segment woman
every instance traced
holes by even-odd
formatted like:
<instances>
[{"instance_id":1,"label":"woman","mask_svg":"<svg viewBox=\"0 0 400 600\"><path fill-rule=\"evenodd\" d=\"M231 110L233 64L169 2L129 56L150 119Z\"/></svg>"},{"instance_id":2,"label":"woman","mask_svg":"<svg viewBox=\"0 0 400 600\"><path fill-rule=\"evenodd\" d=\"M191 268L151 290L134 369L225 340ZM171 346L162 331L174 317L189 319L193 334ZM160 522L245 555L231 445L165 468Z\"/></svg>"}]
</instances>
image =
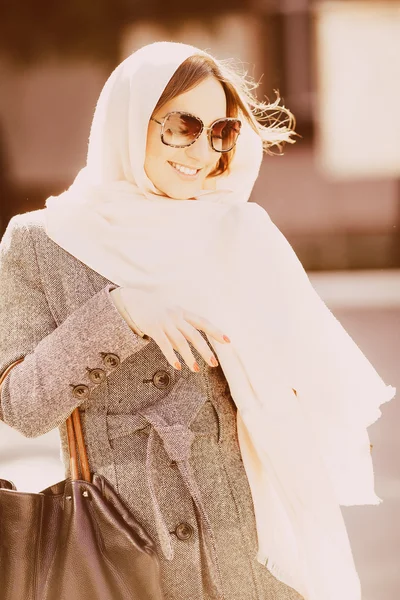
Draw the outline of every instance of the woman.
<instances>
[{"instance_id":1,"label":"woman","mask_svg":"<svg viewBox=\"0 0 400 600\"><path fill-rule=\"evenodd\" d=\"M188 45L162 42L146 46L127 58L111 75L100 96L92 124L87 163L67 193L47 200L45 209L12 218L1 245L1 328L0 373L20 357L26 358L10 372L3 385L0 418L31 438L59 426L67 477L69 472L64 421L76 406L80 407L91 470L104 474L156 542L161 563L165 599L284 600L360 600L361 593L339 504L376 504L367 427L380 416L379 406L393 397L394 389L386 385L314 291L292 249L261 207L247 202L260 167L263 149L291 139L293 121L288 110L289 124L263 124L266 106L255 101L246 82L208 54Z\"/></svg>"}]
</instances>

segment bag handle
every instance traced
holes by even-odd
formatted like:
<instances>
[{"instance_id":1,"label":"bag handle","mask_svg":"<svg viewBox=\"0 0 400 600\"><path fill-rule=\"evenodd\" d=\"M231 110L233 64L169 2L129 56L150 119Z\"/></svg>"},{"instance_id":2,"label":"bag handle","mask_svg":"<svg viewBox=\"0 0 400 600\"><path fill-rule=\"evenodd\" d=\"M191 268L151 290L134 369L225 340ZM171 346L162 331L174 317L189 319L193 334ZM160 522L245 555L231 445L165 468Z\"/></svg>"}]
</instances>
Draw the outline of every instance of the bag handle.
<instances>
[{"instance_id":1,"label":"bag handle","mask_svg":"<svg viewBox=\"0 0 400 600\"><path fill-rule=\"evenodd\" d=\"M80 416L78 406L66 420L69 453L70 461L71 479L73 480L82 479L88 482L91 482L91 476L85 443L82 429ZM11 370L20 363L23 362L24 358L20 358L7 367L7 369L0 375L0 396L3 382ZM80 478L79 472L78 455L82 473Z\"/></svg>"},{"instance_id":2,"label":"bag handle","mask_svg":"<svg viewBox=\"0 0 400 600\"><path fill-rule=\"evenodd\" d=\"M81 420L78 406L67 419L66 422L70 460L71 480L81 479L90 482L92 481L89 466L86 448L81 425ZM82 472L80 478L76 449L78 448L79 460Z\"/></svg>"}]
</instances>

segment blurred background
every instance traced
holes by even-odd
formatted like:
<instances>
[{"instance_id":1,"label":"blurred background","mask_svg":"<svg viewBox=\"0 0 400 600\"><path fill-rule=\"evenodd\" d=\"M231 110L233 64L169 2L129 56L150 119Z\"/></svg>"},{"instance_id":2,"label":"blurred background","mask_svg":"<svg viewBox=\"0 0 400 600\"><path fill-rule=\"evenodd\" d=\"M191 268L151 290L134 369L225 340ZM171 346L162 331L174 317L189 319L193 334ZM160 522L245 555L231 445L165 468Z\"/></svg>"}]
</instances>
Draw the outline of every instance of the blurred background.
<instances>
[{"instance_id":1,"label":"blurred background","mask_svg":"<svg viewBox=\"0 0 400 600\"><path fill-rule=\"evenodd\" d=\"M20 0L1 9L0 32L0 237L12 215L44 207L46 197L64 191L84 164L91 120L100 90L113 68L126 56L144 44L160 40L181 41L203 48L219 58L236 58L254 79L260 82L257 95L273 100L278 89L284 104L296 115L299 138L294 146L286 146L283 156L265 157L251 200L262 205L290 242L307 270L314 286L387 383L399 387L400 327L400 50L400 1L235 0L228 3L214 0L146 0L69 0ZM400 551L400 439L397 433L400 410L395 400L382 408L383 418L369 429L373 449L377 494L385 500L380 507L352 507L343 509L364 591L363 600L398 600L400 596L400 572L397 564ZM64 477L57 431L30 441L0 423L0 476L14 480L19 489L38 491Z\"/></svg>"}]
</instances>

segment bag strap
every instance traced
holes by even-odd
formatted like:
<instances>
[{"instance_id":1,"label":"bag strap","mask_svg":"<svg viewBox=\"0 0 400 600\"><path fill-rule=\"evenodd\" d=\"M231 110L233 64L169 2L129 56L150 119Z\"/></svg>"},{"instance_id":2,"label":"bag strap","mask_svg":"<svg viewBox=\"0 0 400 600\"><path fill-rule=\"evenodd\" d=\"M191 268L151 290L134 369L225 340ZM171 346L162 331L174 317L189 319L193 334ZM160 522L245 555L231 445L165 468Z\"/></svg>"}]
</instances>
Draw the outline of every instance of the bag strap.
<instances>
[{"instance_id":1,"label":"bag strap","mask_svg":"<svg viewBox=\"0 0 400 600\"><path fill-rule=\"evenodd\" d=\"M66 421L70 461L71 478L74 480L77 479L81 479L90 482L92 481L89 466L87 454L81 423L80 413L77 406ZM79 472L76 448L78 452L81 469L81 477L79 477Z\"/></svg>"},{"instance_id":2,"label":"bag strap","mask_svg":"<svg viewBox=\"0 0 400 600\"><path fill-rule=\"evenodd\" d=\"M78 406L66 420L69 453L70 459L71 480L81 479L80 478L91 483L91 476L85 443L82 429L80 416ZM23 362L24 358L20 358L7 367L7 369L0 375L0 395L3 382L11 370L20 363ZM79 474L78 456L82 473L81 478Z\"/></svg>"}]
</instances>

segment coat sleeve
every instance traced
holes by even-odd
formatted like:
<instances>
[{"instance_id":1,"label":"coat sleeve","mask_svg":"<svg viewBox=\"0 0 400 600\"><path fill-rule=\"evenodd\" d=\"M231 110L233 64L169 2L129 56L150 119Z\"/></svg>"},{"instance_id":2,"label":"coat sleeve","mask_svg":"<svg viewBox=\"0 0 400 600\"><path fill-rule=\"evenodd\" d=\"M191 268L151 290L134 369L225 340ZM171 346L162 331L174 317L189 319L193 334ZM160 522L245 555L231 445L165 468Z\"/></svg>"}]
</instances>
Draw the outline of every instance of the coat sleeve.
<instances>
[{"instance_id":1,"label":"coat sleeve","mask_svg":"<svg viewBox=\"0 0 400 600\"><path fill-rule=\"evenodd\" d=\"M144 339L134 333L115 307L109 292L117 286L107 285L67 317L64 322L57 326L47 302L40 278L33 240L28 228L17 215L10 220L0 245L0 374L17 359L24 358L23 362L15 366L6 377L1 388L0 405L0 419L27 437L37 437L61 425L75 408L90 397L91 391L99 385L105 385L106 378L128 357L148 344L152 338Z\"/></svg>"}]
</instances>

